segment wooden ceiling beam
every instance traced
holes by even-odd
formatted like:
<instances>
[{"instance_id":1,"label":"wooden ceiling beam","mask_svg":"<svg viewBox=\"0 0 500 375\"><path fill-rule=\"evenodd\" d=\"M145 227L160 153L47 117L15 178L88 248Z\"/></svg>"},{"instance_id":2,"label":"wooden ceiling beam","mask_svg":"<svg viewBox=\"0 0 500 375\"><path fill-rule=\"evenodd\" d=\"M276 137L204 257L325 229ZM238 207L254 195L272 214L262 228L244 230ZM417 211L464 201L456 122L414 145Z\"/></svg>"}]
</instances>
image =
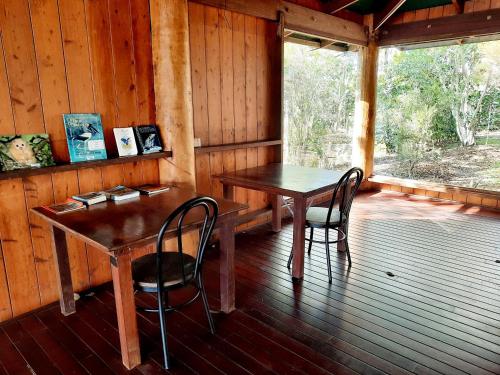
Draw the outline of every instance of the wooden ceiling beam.
<instances>
[{"instance_id":1,"label":"wooden ceiling beam","mask_svg":"<svg viewBox=\"0 0 500 375\"><path fill-rule=\"evenodd\" d=\"M277 0L255 0L251 1L243 0L189 0L192 2L237 12L277 22L279 12L283 13L286 28L295 31L318 36L329 39L360 46L367 46L368 40L364 26L355 22L314 10L285 1Z\"/></svg>"},{"instance_id":2,"label":"wooden ceiling beam","mask_svg":"<svg viewBox=\"0 0 500 375\"><path fill-rule=\"evenodd\" d=\"M284 1L280 3L280 9L284 14L286 28L307 34L319 36L328 39L361 46L366 46L369 42L363 25L321 12L312 10L308 8Z\"/></svg>"},{"instance_id":3,"label":"wooden ceiling beam","mask_svg":"<svg viewBox=\"0 0 500 375\"><path fill-rule=\"evenodd\" d=\"M390 0L383 10L380 12L375 14L374 17L374 30L378 30L384 23L388 21L391 16L407 1L405 0Z\"/></svg>"},{"instance_id":4,"label":"wooden ceiling beam","mask_svg":"<svg viewBox=\"0 0 500 375\"><path fill-rule=\"evenodd\" d=\"M462 14L464 10L464 6L465 0L452 0L452 4L453 4L456 10L457 14Z\"/></svg>"},{"instance_id":5,"label":"wooden ceiling beam","mask_svg":"<svg viewBox=\"0 0 500 375\"><path fill-rule=\"evenodd\" d=\"M360 0L334 0L329 2L326 6L326 12L330 14L333 14L354 4L358 2Z\"/></svg>"},{"instance_id":6,"label":"wooden ceiling beam","mask_svg":"<svg viewBox=\"0 0 500 375\"><path fill-rule=\"evenodd\" d=\"M451 40L474 37L499 36L500 40L500 8L473 13L467 13L427 20L407 23L384 26L379 33L378 46L399 46L419 44L440 41Z\"/></svg>"}]
</instances>

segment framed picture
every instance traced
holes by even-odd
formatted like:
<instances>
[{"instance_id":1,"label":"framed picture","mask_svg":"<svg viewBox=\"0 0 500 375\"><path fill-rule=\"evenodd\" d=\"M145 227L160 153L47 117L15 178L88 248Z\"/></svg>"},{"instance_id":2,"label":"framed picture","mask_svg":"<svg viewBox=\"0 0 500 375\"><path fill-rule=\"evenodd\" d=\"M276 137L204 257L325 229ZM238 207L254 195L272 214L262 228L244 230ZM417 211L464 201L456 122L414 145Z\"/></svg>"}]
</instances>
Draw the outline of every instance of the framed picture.
<instances>
[{"instance_id":1,"label":"framed picture","mask_svg":"<svg viewBox=\"0 0 500 375\"><path fill-rule=\"evenodd\" d=\"M32 134L30 135L12 135L0 136L0 170L6 171L24 168L37 168L55 165L50 144L49 137L47 134Z\"/></svg>"},{"instance_id":2,"label":"framed picture","mask_svg":"<svg viewBox=\"0 0 500 375\"><path fill-rule=\"evenodd\" d=\"M72 162L77 162L95 160L107 159L104 137L100 114L92 113L87 114L64 114L63 117L71 163Z\"/></svg>"}]
</instances>

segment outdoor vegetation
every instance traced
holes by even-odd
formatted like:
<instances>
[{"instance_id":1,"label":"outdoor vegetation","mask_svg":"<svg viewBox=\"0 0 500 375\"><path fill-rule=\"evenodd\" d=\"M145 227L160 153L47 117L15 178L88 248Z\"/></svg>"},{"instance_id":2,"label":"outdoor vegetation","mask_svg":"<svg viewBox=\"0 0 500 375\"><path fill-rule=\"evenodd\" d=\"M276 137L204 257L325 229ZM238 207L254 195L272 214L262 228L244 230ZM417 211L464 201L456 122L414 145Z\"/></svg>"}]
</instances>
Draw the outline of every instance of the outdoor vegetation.
<instances>
[{"instance_id":1,"label":"outdoor vegetation","mask_svg":"<svg viewBox=\"0 0 500 375\"><path fill-rule=\"evenodd\" d=\"M487 42L401 51L393 48L380 50L379 63L375 167L376 174L492 190L500 190L500 112L498 108L500 101L500 41ZM353 119L358 80L357 54L353 52L341 52L287 43L285 47L285 161L294 164L340 169L350 167Z\"/></svg>"},{"instance_id":2,"label":"outdoor vegetation","mask_svg":"<svg viewBox=\"0 0 500 375\"><path fill-rule=\"evenodd\" d=\"M377 138L375 169L376 174L423 180L469 187L500 190L500 120L498 106L500 102L500 41L400 51L393 49L382 50L379 59L379 72L376 134Z\"/></svg>"},{"instance_id":3,"label":"outdoor vegetation","mask_svg":"<svg viewBox=\"0 0 500 375\"><path fill-rule=\"evenodd\" d=\"M292 164L326 168L345 168L351 165L352 139L353 117L358 80L357 66L357 52L342 52L316 48L290 43L285 43L285 99L284 103L285 125L285 162Z\"/></svg>"}]
</instances>

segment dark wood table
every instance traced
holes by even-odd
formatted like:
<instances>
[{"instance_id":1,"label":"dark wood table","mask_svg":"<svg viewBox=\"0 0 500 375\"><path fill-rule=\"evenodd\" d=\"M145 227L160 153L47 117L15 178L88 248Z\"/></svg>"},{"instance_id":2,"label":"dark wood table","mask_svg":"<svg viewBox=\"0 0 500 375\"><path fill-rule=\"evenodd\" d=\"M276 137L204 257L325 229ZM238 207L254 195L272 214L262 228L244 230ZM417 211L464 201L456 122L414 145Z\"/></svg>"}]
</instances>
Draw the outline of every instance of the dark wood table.
<instances>
[{"instance_id":1,"label":"dark wood table","mask_svg":"<svg viewBox=\"0 0 500 375\"><path fill-rule=\"evenodd\" d=\"M120 202L109 201L97 204L83 210L58 215L40 207L31 210L50 224L52 232L54 257L56 265L61 311L65 316L76 312L67 247L66 236L69 233L106 254L110 257L122 357L124 365L130 369L141 363L134 295L131 263L134 250L155 242L159 231L164 221L173 210L186 201L196 196L195 192L177 188L172 188L167 192L151 196L143 196ZM239 211L249 207L227 200L217 199L220 211L217 226L220 231L220 271L221 311L228 313L235 309L234 248L234 225ZM186 230L196 230L202 222L198 212L191 212L185 219ZM175 230L170 230L165 238L175 237Z\"/></svg>"},{"instance_id":2,"label":"dark wood table","mask_svg":"<svg viewBox=\"0 0 500 375\"><path fill-rule=\"evenodd\" d=\"M281 204L283 196L293 197L293 253L294 251L292 274L294 278L303 278L304 268L305 240L305 226L306 204L308 198L333 190L343 173L336 171L275 163L264 166L240 170L217 176L223 185L225 199L234 199L234 187L236 186L265 192L269 194L272 202L272 223L274 231L281 231ZM343 251L342 244L339 243L338 250Z\"/></svg>"}]
</instances>

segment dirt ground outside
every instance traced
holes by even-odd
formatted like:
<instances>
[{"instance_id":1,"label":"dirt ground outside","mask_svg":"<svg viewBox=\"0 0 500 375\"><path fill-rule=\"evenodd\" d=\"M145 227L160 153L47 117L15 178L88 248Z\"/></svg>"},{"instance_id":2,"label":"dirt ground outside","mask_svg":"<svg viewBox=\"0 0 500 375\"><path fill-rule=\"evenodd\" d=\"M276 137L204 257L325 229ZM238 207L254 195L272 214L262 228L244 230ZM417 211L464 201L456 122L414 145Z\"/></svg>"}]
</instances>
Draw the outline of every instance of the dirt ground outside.
<instances>
[{"instance_id":1,"label":"dirt ground outside","mask_svg":"<svg viewBox=\"0 0 500 375\"><path fill-rule=\"evenodd\" d=\"M375 162L375 174L384 176L388 176L440 183L464 187L500 191L500 131L478 134L476 146L464 147L457 145L443 149L434 149L425 154L423 158L414 164L409 160L402 160L395 154L387 154L383 145L376 145Z\"/></svg>"}]
</instances>

